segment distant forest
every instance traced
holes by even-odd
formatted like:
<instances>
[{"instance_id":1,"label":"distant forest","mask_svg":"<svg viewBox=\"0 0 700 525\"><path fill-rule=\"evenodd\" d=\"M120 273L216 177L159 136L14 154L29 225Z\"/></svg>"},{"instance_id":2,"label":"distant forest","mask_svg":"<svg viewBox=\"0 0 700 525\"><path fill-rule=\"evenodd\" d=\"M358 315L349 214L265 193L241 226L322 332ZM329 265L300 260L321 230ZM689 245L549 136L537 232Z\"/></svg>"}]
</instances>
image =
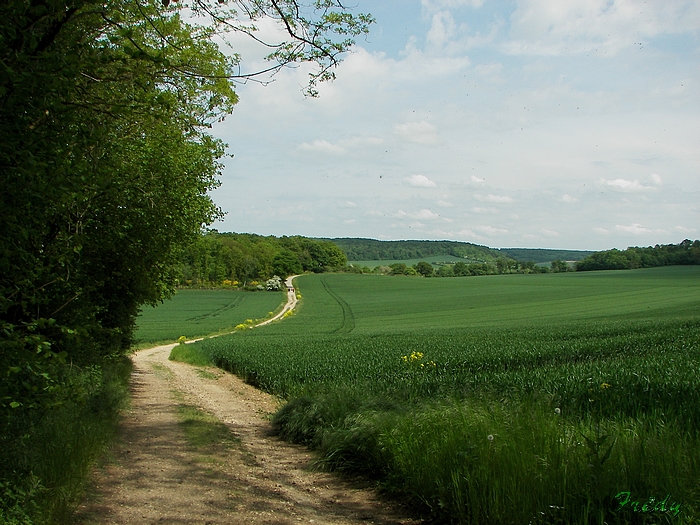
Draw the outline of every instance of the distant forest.
<instances>
[{"instance_id":1,"label":"distant forest","mask_svg":"<svg viewBox=\"0 0 700 525\"><path fill-rule=\"evenodd\" d=\"M568 250L542 249L514 248L501 248L496 251L519 262L525 262L532 261L536 263L548 263L555 260L570 261L578 261L595 253L592 251Z\"/></svg>"},{"instance_id":2,"label":"distant forest","mask_svg":"<svg viewBox=\"0 0 700 525\"><path fill-rule=\"evenodd\" d=\"M501 257L513 258L489 247L468 243L452 241L406 240L392 241L383 241L370 239L352 238L333 238L328 240L334 243L343 250L349 261L392 260L402 260L428 258L433 256L448 255L465 258L475 262L492 262Z\"/></svg>"},{"instance_id":3,"label":"distant forest","mask_svg":"<svg viewBox=\"0 0 700 525\"><path fill-rule=\"evenodd\" d=\"M184 286L216 286L221 284L254 289L258 281L264 281L275 275L285 278L290 275L310 271L316 273L343 269L347 264L347 259L341 249L332 242L299 236L281 237L234 233L222 233L211 231L201 236L198 240L183 251L180 256L180 270L179 285Z\"/></svg>"},{"instance_id":4,"label":"distant forest","mask_svg":"<svg viewBox=\"0 0 700 525\"><path fill-rule=\"evenodd\" d=\"M577 262L575 266L577 271L628 269L645 268L675 265L695 265L700 264L700 240L691 241L687 239L678 244L660 245L645 247L630 247L623 251L615 249L597 252Z\"/></svg>"},{"instance_id":5,"label":"distant forest","mask_svg":"<svg viewBox=\"0 0 700 525\"><path fill-rule=\"evenodd\" d=\"M348 271L443 277L511 273L554 272L643 268L670 265L700 264L700 241L686 240L677 245L659 245L644 248L632 247L622 251L616 249L598 252L538 249L494 249L469 243L446 241L385 241L349 238L317 239L299 236L281 237L210 231L180 253L180 286L231 286L257 290L257 284L276 275L282 277L305 272ZM433 267L425 262L413 267L398 263L374 269L348 267L348 261L398 261L425 258L447 255L463 258L464 262L443 265L433 272ZM573 266L564 261L577 261ZM547 268L541 263L551 263Z\"/></svg>"}]
</instances>

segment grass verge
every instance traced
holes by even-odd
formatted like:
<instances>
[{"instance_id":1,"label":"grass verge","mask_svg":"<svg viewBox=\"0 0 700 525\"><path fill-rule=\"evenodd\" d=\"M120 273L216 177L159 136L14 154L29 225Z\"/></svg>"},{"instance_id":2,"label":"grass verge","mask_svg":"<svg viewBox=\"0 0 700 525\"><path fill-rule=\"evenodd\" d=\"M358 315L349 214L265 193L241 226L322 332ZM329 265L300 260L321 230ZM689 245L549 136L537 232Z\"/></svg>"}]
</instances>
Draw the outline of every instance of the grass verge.
<instances>
[{"instance_id":1,"label":"grass verge","mask_svg":"<svg viewBox=\"0 0 700 525\"><path fill-rule=\"evenodd\" d=\"M70 523L70 517L83 494L86 481L95 462L111 443L117 430L119 414L128 402L128 383L131 371L131 361L125 357L88 368L72 370L70 381L76 392L75 398L67 399L53 407L35 411L27 411L24 418L15 424L24 430L13 443L5 448L0 479L0 523L13 525Z\"/></svg>"}]
</instances>

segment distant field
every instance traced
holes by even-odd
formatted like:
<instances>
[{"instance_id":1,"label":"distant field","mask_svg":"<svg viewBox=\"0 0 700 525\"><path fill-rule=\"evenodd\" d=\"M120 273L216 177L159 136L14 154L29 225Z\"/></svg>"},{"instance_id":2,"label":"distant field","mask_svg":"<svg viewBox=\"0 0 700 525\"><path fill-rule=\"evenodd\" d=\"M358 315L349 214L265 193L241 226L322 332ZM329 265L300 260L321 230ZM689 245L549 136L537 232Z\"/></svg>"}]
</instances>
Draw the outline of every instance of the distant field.
<instances>
[{"instance_id":1,"label":"distant field","mask_svg":"<svg viewBox=\"0 0 700 525\"><path fill-rule=\"evenodd\" d=\"M146 306L137 320L137 329L135 335L138 344L172 341L183 335L189 339L233 329L237 324L243 323L248 319L257 319L266 317L268 313L277 309L285 299L283 292L249 292L222 290L194 290L185 289L177 291L173 298L154 308Z\"/></svg>"},{"instance_id":2,"label":"distant field","mask_svg":"<svg viewBox=\"0 0 700 525\"><path fill-rule=\"evenodd\" d=\"M493 276L439 279L338 274L305 275L295 281L303 300L296 314L280 323L198 343L194 351L289 401L274 418L281 436L320 449L324 466L379 479L386 491L415 504L440 522L473 523L593 524L696 523L700 516L700 373L700 266L625 271ZM649 499L667 497L666 503L641 519L638 512ZM621 504L627 492L629 501L642 501L636 506Z\"/></svg>"},{"instance_id":3,"label":"distant field","mask_svg":"<svg viewBox=\"0 0 700 525\"><path fill-rule=\"evenodd\" d=\"M484 326L505 328L532 325L640 319L648 320L694 318L700 314L700 267L667 267L647 270L488 276L439 279L342 274L310 275L298 278L297 283L306 299L297 316L268 329L290 334L296 332L332 333L352 320L355 332L367 333Z\"/></svg>"},{"instance_id":4,"label":"distant field","mask_svg":"<svg viewBox=\"0 0 700 525\"><path fill-rule=\"evenodd\" d=\"M457 262L464 262L468 264L475 263L479 263L484 261L448 255L440 255L438 256L432 256L418 259L396 260L379 260L357 261L349 261L348 264L360 267L366 266L370 268L374 268L378 266L389 266L395 263L402 263L408 266L416 265L418 262L423 261L433 264L433 266L437 266L441 263L453 264Z\"/></svg>"}]
</instances>

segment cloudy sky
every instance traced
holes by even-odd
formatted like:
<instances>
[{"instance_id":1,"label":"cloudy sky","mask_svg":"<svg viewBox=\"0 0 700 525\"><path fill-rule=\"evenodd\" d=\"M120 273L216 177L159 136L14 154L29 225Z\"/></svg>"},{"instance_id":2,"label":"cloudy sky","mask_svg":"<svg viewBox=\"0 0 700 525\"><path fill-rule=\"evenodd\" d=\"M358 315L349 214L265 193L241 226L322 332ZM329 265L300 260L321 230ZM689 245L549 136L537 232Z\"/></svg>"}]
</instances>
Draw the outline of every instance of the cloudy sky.
<instances>
[{"instance_id":1,"label":"cloudy sky","mask_svg":"<svg viewBox=\"0 0 700 525\"><path fill-rule=\"evenodd\" d=\"M254 83L239 86L240 101L233 115L213 131L228 144L232 159L227 160L222 185L212 196L228 215L214 226L221 231L320 237L361 237L381 239L449 239L499 247L533 247L601 250L700 239L700 2L689 0L354 0L356 12L371 12L377 20L369 37L360 39L337 71L337 81L321 86L319 99L304 98L305 68L284 70L267 87ZM249 68L257 67L255 51L245 42L233 42Z\"/></svg>"}]
</instances>

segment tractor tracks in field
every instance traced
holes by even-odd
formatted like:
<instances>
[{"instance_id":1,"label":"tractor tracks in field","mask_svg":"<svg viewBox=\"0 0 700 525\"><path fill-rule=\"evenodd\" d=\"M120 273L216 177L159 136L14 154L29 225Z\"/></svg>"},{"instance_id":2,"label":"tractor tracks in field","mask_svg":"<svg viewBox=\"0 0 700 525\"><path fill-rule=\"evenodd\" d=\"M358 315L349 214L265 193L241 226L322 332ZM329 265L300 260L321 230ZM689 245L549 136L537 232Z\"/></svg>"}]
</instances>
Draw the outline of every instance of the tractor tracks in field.
<instances>
[{"instance_id":1,"label":"tractor tracks in field","mask_svg":"<svg viewBox=\"0 0 700 525\"><path fill-rule=\"evenodd\" d=\"M325 278L321 278L320 281L325 290L338 304L342 310L343 319L340 327L332 333L349 333L353 331L355 327L355 320L354 315L350 306L343 298L332 290L328 284Z\"/></svg>"},{"instance_id":2,"label":"tractor tracks in field","mask_svg":"<svg viewBox=\"0 0 700 525\"><path fill-rule=\"evenodd\" d=\"M196 316L185 320L188 321L199 321L219 316L224 313L231 309L236 307L241 303L243 299L240 295L236 295L232 301L224 306L218 309L203 315Z\"/></svg>"}]
</instances>

